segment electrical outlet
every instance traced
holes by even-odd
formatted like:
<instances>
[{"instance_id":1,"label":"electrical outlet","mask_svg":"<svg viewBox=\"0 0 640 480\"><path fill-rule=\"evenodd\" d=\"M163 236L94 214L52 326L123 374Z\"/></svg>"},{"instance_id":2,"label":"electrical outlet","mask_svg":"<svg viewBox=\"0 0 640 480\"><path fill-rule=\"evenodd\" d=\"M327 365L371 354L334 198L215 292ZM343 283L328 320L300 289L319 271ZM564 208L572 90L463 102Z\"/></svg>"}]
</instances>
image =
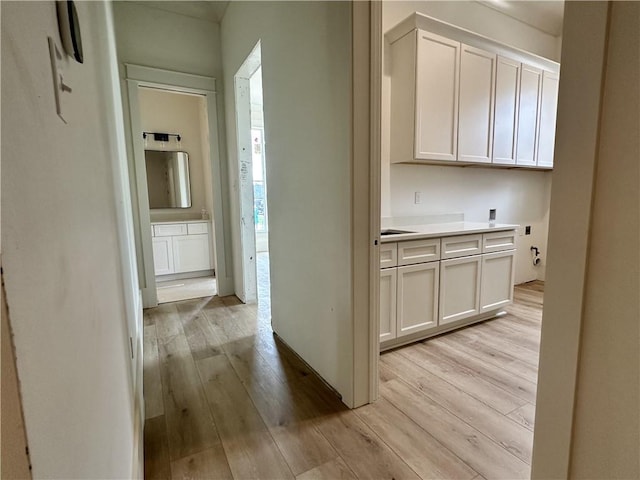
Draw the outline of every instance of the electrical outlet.
<instances>
[{"instance_id":1,"label":"electrical outlet","mask_svg":"<svg viewBox=\"0 0 640 480\"><path fill-rule=\"evenodd\" d=\"M530 235L531 233L531 226L525 226L525 235Z\"/></svg>"},{"instance_id":2,"label":"electrical outlet","mask_svg":"<svg viewBox=\"0 0 640 480\"><path fill-rule=\"evenodd\" d=\"M414 194L414 203L417 204L421 204L421 192L417 191Z\"/></svg>"}]
</instances>

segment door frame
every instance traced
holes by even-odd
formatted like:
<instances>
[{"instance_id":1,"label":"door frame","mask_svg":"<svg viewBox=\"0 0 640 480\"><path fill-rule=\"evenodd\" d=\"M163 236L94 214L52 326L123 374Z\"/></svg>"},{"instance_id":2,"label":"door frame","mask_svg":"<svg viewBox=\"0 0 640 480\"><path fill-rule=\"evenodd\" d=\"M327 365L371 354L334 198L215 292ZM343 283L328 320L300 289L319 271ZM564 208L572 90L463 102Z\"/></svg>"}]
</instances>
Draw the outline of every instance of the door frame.
<instances>
[{"instance_id":1,"label":"door frame","mask_svg":"<svg viewBox=\"0 0 640 480\"><path fill-rule=\"evenodd\" d=\"M379 331L380 264L379 259L380 238L381 180L382 40L382 2L352 2L352 196L351 201L352 301L353 337L353 397L349 407L356 407L373 402L378 398L378 364L380 352Z\"/></svg>"},{"instance_id":2,"label":"door frame","mask_svg":"<svg viewBox=\"0 0 640 480\"><path fill-rule=\"evenodd\" d=\"M261 41L259 40L234 75L234 106L236 129L236 139L238 162L238 201L240 217L240 253L242 277L242 287L235 293L243 303L257 303L257 259L255 231L253 184L251 126L250 80L261 65Z\"/></svg>"},{"instance_id":3,"label":"door frame","mask_svg":"<svg viewBox=\"0 0 640 480\"><path fill-rule=\"evenodd\" d=\"M217 289L220 296L233 294L233 282L231 269L227 265L226 259L231 256L225 241L225 222L221 165L221 149L220 140L223 136L219 128L216 83L215 78L172 71L132 64L124 64L128 95L128 103L135 184L131 186L137 201L138 225L140 242L141 270L140 275L143 304L145 308L158 305L156 287L147 181L138 90L141 87L154 88L172 92L193 94L203 96L206 102L210 151L209 158L211 165L211 180L213 200L213 216Z\"/></svg>"}]
</instances>

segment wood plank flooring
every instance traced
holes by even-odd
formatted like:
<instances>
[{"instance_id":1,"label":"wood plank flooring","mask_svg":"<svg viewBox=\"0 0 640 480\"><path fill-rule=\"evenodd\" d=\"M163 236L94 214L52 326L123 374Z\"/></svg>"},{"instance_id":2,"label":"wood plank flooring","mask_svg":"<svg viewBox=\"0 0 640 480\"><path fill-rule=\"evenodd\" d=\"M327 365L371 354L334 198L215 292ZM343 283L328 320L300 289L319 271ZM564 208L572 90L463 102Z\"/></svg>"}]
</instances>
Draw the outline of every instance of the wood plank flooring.
<instances>
[{"instance_id":1,"label":"wood plank flooring","mask_svg":"<svg viewBox=\"0 0 640 480\"><path fill-rule=\"evenodd\" d=\"M242 304L234 297L212 297L167 304L145 311L145 336L144 381L146 418L145 437L145 479L194 478L249 479L253 478L340 479L373 478L417 479L438 478L463 479L528 478L530 472L539 341L544 283L532 282L515 288L515 301L505 316L385 353L380 356L380 400L355 410L348 410L322 382L271 333L268 309Z\"/></svg>"}]
</instances>

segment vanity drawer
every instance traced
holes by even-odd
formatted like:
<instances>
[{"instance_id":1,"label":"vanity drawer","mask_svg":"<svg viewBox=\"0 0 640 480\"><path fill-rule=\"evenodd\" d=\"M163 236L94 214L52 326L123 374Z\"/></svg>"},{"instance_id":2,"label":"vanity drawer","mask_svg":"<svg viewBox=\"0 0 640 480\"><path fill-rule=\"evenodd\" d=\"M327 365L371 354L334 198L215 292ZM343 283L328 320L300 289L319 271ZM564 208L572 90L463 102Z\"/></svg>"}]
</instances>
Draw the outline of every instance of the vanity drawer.
<instances>
[{"instance_id":1,"label":"vanity drawer","mask_svg":"<svg viewBox=\"0 0 640 480\"><path fill-rule=\"evenodd\" d=\"M155 225L153 226L154 232L154 236L159 237L163 236L186 235L187 233L187 225L183 223L178 224L167 224Z\"/></svg>"},{"instance_id":2,"label":"vanity drawer","mask_svg":"<svg viewBox=\"0 0 640 480\"><path fill-rule=\"evenodd\" d=\"M512 231L491 232L483 234L483 253L488 253L500 251L511 250L516 248L515 241L516 243L516 233L513 229Z\"/></svg>"},{"instance_id":3,"label":"vanity drawer","mask_svg":"<svg viewBox=\"0 0 640 480\"><path fill-rule=\"evenodd\" d=\"M442 259L447 259L480 254L482 253L482 234L476 234L472 235L465 235L442 238Z\"/></svg>"},{"instance_id":4,"label":"vanity drawer","mask_svg":"<svg viewBox=\"0 0 640 480\"><path fill-rule=\"evenodd\" d=\"M384 268L393 267L397 266L397 243L384 243L380 245L380 268Z\"/></svg>"},{"instance_id":5,"label":"vanity drawer","mask_svg":"<svg viewBox=\"0 0 640 480\"><path fill-rule=\"evenodd\" d=\"M435 239L428 239L408 241L398 243L398 265L401 266L436 261L440 259L440 238Z\"/></svg>"},{"instance_id":6,"label":"vanity drawer","mask_svg":"<svg viewBox=\"0 0 640 480\"><path fill-rule=\"evenodd\" d=\"M204 222L200 223L191 223L187 224L187 231L189 235L198 234L204 234L208 233L208 224Z\"/></svg>"}]
</instances>

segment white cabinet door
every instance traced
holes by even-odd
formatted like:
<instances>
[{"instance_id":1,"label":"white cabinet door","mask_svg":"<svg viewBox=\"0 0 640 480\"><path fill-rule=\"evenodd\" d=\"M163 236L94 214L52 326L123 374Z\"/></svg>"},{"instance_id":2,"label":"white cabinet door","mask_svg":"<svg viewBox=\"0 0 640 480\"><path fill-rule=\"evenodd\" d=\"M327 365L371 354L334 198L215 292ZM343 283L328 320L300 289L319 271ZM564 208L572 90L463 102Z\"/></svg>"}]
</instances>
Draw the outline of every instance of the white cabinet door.
<instances>
[{"instance_id":1,"label":"white cabinet door","mask_svg":"<svg viewBox=\"0 0 640 480\"><path fill-rule=\"evenodd\" d=\"M459 102L458 147L458 161L478 163L490 163L492 156L494 105L496 54L462 44L461 48Z\"/></svg>"},{"instance_id":2,"label":"white cabinet door","mask_svg":"<svg viewBox=\"0 0 640 480\"><path fill-rule=\"evenodd\" d=\"M482 255L473 256L441 261L440 273L439 316L439 324L442 325L476 315L480 313L480 288Z\"/></svg>"},{"instance_id":3,"label":"white cabinet door","mask_svg":"<svg viewBox=\"0 0 640 480\"><path fill-rule=\"evenodd\" d=\"M391 340L396 338L396 299L397 277L397 268L390 268L380 270L380 342Z\"/></svg>"},{"instance_id":4,"label":"white cabinet door","mask_svg":"<svg viewBox=\"0 0 640 480\"><path fill-rule=\"evenodd\" d=\"M515 250L486 254L482 255L481 306L481 313L498 309L512 303L513 299L514 272L515 258Z\"/></svg>"},{"instance_id":5,"label":"white cabinet door","mask_svg":"<svg viewBox=\"0 0 640 480\"><path fill-rule=\"evenodd\" d=\"M209 236L206 234L178 236L172 237L173 241L174 261L175 273L207 270L211 268L210 260Z\"/></svg>"},{"instance_id":6,"label":"white cabinet door","mask_svg":"<svg viewBox=\"0 0 640 480\"><path fill-rule=\"evenodd\" d=\"M164 275L174 273L173 249L172 246L172 237L153 237L153 254L155 275Z\"/></svg>"},{"instance_id":7,"label":"white cabinet door","mask_svg":"<svg viewBox=\"0 0 640 480\"><path fill-rule=\"evenodd\" d=\"M495 106L493 140L493 163L512 165L516 163L517 130L519 91L521 63L504 57L497 56Z\"/></svg>"},{"instance_id":8,"label":"white cabinet door","mask_svg":"<svg viewBox=\"0 0 640 480\"><path fill-rule=\"evenodd\" d=\"M559 77L557 74L546 71L544 71L542 79L542 87L540 113L537 161L537 166L542 167L549 168L553 167L556 118L558 93Z\"/></svg>"},{"instance_id":9,"label":"white cabinet door","mask_svg":"<svg viewBox=\"0 0 640 480\"><path fill-rule=\"evenodd\" d=\"M429 160L448 160L455 161L457 157L458 113L459 79L460 43L419 29L417 44L416 87L415 158Z\"/></svg>"},{"instance_id":10,"label":"white cabinet door","mask_svg":"<svg viewBox=\"0 0 640 480\"><path fill-rule=\"evenodd\" d=\"M399 337L427 330L438 325L438 318L439 262L432 262L422 264L398 267L397 272L397 327L396 336Z\"/></svg>"},{"instance_id":11,"label":"white cabinet door","mask_svg":"<svg viewBox=\"0 0 640 480\"><path fill-rule=\"evenodd\" d=\"M521 71L520 91L519 100L519 112L517 142L517 160L515 164L525 166L536 166L536 157L537 139L541 85L542 81L542 71L536 68L523 64Z\"/></svg>"}]
</instances>

